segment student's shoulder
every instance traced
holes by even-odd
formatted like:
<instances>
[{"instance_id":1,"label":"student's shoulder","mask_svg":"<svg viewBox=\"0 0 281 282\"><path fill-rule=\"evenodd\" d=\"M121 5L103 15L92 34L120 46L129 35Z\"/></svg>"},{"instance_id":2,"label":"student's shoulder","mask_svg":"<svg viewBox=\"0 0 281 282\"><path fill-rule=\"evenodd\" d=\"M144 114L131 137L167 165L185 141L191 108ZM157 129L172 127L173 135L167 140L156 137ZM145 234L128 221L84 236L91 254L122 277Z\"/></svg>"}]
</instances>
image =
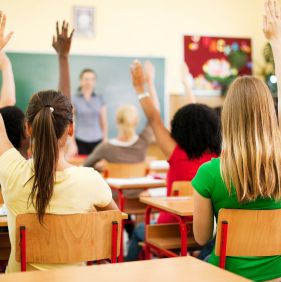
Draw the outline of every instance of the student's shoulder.
<instances>
[{"instance_id":1,"label":"student's shoulder","mask_svg":"<svg viewBox=\"0 0 281 282\"><path fill-rule=\"evenodd\" d=\"M212 159L202 164L200 167L201 170L214 171L220 170L220 158L210 158Z\"/></svg>"}]
</instances>

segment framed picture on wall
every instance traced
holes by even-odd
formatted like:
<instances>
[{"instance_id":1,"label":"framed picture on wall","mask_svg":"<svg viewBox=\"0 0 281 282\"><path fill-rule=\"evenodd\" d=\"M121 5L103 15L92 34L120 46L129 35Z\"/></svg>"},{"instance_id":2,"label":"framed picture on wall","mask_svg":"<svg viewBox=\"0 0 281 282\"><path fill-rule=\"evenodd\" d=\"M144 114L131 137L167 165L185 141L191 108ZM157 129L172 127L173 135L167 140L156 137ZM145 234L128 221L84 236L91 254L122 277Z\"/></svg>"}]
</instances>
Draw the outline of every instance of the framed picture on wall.
<instances>
[{"instance_id":1,"label":"framed picture on wall","mask_svg":"<svg viewBox=\"0 0 281 282\"><path fill-rule=\"evenodd\" d=\"M184 36L184 58L189 68L193 81L193 90L195 94L204 96L225 94L230 83L239 75L252 75L252 53L251 38L224 37L204 36L198 36L190 35L188 36Z\"/></svg>"},{"instance_id":2,"label":"framed picture on wall","mask_svg":"<svg viewBox=\"0 0 281 282\"><path fill-rule=\"evenodd\" d=\"M87 37L89 38L94 36L94 21L95 9L92 7L83 7L79 6L81 7L75 7L73 8L74 14L73 21L73 25L75 29L75 36L80 37Z\"/></svg>"}]
</instances>

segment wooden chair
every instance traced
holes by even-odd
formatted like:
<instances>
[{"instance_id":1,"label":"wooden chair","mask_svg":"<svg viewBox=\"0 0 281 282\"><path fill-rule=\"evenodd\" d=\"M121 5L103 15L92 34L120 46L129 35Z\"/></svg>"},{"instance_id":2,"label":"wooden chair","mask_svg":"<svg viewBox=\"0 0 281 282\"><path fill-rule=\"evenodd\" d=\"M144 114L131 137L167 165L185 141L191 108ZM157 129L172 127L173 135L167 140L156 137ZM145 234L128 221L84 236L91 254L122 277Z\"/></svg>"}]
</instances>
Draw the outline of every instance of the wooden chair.
<instances>
[{"instance_id":1,"label":"wooden chair","mask_svg":"<svg viewBox=\"0 0 281 282\"><path fill-rule=\"evenodd\" d=\"M21 214L16 217L16 260L21 262L21 270L26 272L26 263L31 263L46 264L51 263L66 264L107 259L111 259L112 264L116 262L120 252L120 243L122 215L120 211L104 211L102 212L92 212L81 214L64 215L46 214L42 226L39 222L36 214Z\"/></svg>"},{"instance_id":2,"label":"wooden chair","mask_svg":"<svg viewBox=\"0 0 281 282\"><path fill-rule=\"evenodd\" d=\"M138 163L107 163L104 175L105 178L125 178L142 177L146 176L148 173L148 167L146 162L142 162Z\"/></svg>"},{"instance_id":3,"label":"wooden chair","mask_svg":"<svg viewBox=\"0 0 281 282\"><path fill-rule=\"evenodd\" d=\"M193 194L193 190L192 185L190 181L174 181L172 185L172 195L175 196L192 196Z\"/></svg>"},{"instance_id":4,"label":"wooden chair","mask_svg":"<svg viewBox=\"0 0 281 282\"><path fill-rule=\"evenodd\" d=\"M226 258L228 256L270 256L281 255L281 209L273 210L246 210L224 209L219 210L217 235L215 250L215 254L220 257L219 265L221 268L225 268Z\"/></svg>"}]
</instances>

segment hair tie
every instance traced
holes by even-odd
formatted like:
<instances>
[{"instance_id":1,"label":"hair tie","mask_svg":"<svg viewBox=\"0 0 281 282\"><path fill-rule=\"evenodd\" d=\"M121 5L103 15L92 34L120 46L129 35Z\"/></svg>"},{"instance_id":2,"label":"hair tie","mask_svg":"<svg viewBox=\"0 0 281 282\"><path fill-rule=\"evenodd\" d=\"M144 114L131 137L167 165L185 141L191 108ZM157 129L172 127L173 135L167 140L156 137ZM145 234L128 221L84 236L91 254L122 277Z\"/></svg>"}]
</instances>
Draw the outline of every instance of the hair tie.
<instances>
[{"instance_id":1,"label":"hair tie","mask_svg":"<svg viewBox=\"0 0 281 282\"><path fill-rule=\"evenodd\" d=\"M50 105L46 105L43 107L49 107L49 108L52 114L53 111L54 113L54 108Z\"/></svg>"}]
</instances>

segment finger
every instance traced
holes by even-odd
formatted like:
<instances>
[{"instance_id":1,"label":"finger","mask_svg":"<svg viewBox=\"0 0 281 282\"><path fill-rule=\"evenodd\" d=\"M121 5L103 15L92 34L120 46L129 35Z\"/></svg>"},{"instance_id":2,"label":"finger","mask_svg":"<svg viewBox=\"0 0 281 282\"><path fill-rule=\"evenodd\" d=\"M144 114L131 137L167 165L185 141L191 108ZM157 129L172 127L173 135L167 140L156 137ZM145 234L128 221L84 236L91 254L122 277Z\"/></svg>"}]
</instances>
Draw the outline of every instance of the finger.
<instances>
[{"instance_id":1,"label":"finger","mask_svg":"<svg viewBox=\"0 0 281 282\"><path fill-rule=\"evenodd\" d=\"M75 29L73 29L70 34L69 39L72 39Z\"/></svg>"},{"instance_id":2,"label":"finger","mask_svg":"<svg viewBox=\"0 0 281 282\"><path fill-rule=\"evenodd\" d=\"M54 47L56 43L56 38L57 37L53 36L52 45Z\"/></svg>"},{"instance_id":3,"label":"finger","mask_svg":"<svg viewBox=\"0 0 281 282\"><path fill-rule=\"evenodd\" d=\"M273 6L274 10L274 13L275 17L279 19L280 17L279 10L279 6L276 0L274 0L274 8Z\"/></svg>"},{"instance_id":4,"label":"finger","mask_svg":"<svg viewBox=\"0 0 281 282\"><path fill-rule=\"evenodd\" d=\"M11 38L13 34L13 32L9 32L5 38L4 39L4 47L6 45Z\"/></svg>"},{"instance_id":5,"label":"finger","mask_svg":"<svg viewBox=\"0 0 281 282\"><path fill-rule=\"evenodd\" d=\"M267 8L267 10L269 15L271 19L274 19L275 18L274 14L276 14L274 12L273 5L271 0L268 0L267 5L268 10Z\"/></svg>"},{"instance_id":6,"label":"finger","mask_svg":"<svg viewBox=\"0 0 281 282\"><path fill-rule=\"evenodd\" d=\"M0 29L0 31L3 35L5 29L6 21L6 15L4 14L3 13L2 18Z\"/></svg>"},{"instance_id":7,"label":"finger","mask_svg":"<svg viewBox=\"0 0 281 282\"><path fill-rule=\"evenodd\" d=\"M267 16L264 15L263 18L263 31L266 32L268 28L267 23Z\"/></svg>"},{"instance_id":8,"label":"finger","mask_svg":"<svg viewBox=\"0 0 281 282\"><path fill-rule=\"evenodd\" d=\"M1 24L3 13L4 12L0 11L0 24Z\"/></svg>"},{"instance_id":9,"label":"finger","mask_svg":"<svg viewBox=\"0 0 281 282\"><path fill-rule=\"evenodd\" d=\"M57 20L56 25L56 29L57 37L58 37L60 33L59 32L59 22Z\"/></svg>"},{"instance_id":10,"label":"finger","mask_svg":"<svg viewBox=\"0 0 281 282\"><path fill-rule=\"evenodd\" d=\"M67 37L66 21L64 20L63 19L62 31L62 35L65 37Z\"/></svg>"}]
</instances>

